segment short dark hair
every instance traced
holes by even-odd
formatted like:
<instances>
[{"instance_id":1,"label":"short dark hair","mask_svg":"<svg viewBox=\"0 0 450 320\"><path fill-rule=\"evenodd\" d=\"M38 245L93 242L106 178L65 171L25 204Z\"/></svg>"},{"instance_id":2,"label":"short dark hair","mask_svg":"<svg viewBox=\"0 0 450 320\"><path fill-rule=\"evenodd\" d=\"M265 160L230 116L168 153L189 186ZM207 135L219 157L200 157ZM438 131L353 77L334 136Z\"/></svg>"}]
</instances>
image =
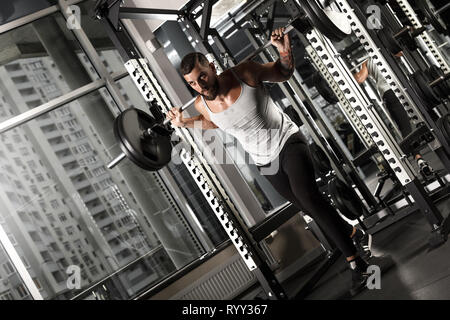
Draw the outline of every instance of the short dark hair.
<instances>
[{"instance_id":1,"label":"short dark hair","mask_svg":"<svg viewBox=\"0 0 450 320\"><path fill-rule=\"evenodd\" d=\"M198 61L199 65L206 66L210 63L209 62L205 55L199 52L194 52L188 54L182 59L180 67L181 73L184 75L188 74L192 71Z\"/></svg>"}]
</instances>

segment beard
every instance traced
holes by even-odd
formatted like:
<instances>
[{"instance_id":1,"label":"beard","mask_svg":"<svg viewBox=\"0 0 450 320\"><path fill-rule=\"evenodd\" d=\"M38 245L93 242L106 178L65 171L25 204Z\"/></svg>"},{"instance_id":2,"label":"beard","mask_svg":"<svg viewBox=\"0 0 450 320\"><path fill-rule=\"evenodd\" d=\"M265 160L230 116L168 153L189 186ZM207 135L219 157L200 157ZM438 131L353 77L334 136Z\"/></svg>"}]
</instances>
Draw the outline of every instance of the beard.
<instances>
[{"instance_id":1,"label":"beard","mask_svg":"<svg viewBox=\"0 0 450 320\"><path fill-rule=\"evenodd\" d=\"M213 85L209 88L207 90L209 95L201 94L206 100L214 100L217 96L219 89L219 83L216 78L216 80Z\"/></svg>"}]
</instances>

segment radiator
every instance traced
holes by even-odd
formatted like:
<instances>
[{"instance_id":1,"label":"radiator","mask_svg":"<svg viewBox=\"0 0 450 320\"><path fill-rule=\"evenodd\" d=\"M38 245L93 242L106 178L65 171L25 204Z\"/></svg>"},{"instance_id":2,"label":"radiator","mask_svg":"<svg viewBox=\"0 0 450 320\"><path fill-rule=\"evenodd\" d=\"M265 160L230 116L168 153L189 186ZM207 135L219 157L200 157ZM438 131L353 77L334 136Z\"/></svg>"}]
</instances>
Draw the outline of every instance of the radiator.
<instances>
[{"instance_id":1,"label":"radiator","mask_svg":"<svg viewBox=\"0 0 450 320\"><path fill-rule=\"evenodd\" d=\"M218 266L179 292L170 299L173 300L231 300L246 290L256 282L255 276L248 269L246 265L238 254L236 254L228 260L226 264Z\"/></svg>"}]
</instances>

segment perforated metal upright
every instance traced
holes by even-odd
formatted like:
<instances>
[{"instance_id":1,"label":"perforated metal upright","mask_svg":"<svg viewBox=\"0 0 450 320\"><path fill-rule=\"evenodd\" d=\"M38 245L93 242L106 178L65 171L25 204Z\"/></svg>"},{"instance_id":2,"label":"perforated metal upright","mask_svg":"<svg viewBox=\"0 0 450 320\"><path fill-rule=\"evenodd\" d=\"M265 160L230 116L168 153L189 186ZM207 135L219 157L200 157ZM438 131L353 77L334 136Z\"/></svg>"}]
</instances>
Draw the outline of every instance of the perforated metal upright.
<instances>
[{"instance_id":1,"label":"perforated metal upright","mask_svg":"<svg viewBox=\"0 0 450 320\"><path fill-rule=\"evenodd\" d=\"M418 36L423 42L433 56L436 60L444 72L450 72L450 67L447 61L428 32L429 31L424 31ZM423 27L423 25L420 21L417 15L410 4L407 0L396 0L400 7L403 11L415 29L419 29Z\"/></svg>"},{"instance_id":2,"label":"perforated metal upright","mask_svg":"<svg viewBox=\"0 0 450 320\"><path fill-rule=\"evenodd\" d=\"M306 34L306 37L333 77L358 117L367 130L375 144L400 183L411 195L417 207L424 215L431 226L432 232L429 245L434 246L441 244L448 238L443 230L443 217L427 194L424 188L414 174L411 164L377 113L372 103L357 83L352 74L336 50L331 41L314 28ZM335 1L347 17L354 33L366 49L389 83L395 90L398 95L404 94L403 102L407 101L408 97L399 83L395 78L395 74L389 74L389 68L383 57L368 34L364 26L354 13L347 1L343 0Z\"/></svg>"},{"instance_id":3,"label":"perforated metal upright","mask_svg":"<svg viewBox=\"0 0 450 320\"><path fill-rule=\"evenodd\" d=\"M446 140L430 113L432 112L427 105L427 101L423 101L420 97L414 90L409 79L402 72L388 52L389 51L383 49L373 30L367 30L361 21L365 21L365 15L354 0L348 0L344 1L335 1L344 12L348 12L348 18L355 34L360 42L366 49L379 68L381 74L388 83L402 105L413 124L425 123L436 140L428 146L435 152L448 172L450 172L450 142ZM431 38L429 34L425 31L419 36L419 40L425 43L429 51L441 66L442 70L448 70L448 64L437 47L435 42ZM421 28L422 24L418 20L411 7L405 0L400 0L399 3L412 24L416 28ZM395 11L386 3L387 10L393 15ZM382 21L388 17L382 16Z\"/></svg>"},{"instance_id":4,"label":"perforated metal upright","mask_svg":"<svg viewBox=\"0 0 450 320\"><path fill-rule=\"evenodd\" d=\"M174 133L185 140L190 145L191 150L182 149L180 153L181 159L198 186L215 215L248 268L256 277L269 299L287 299L287 295L270 268L262 251L252 238L233 203L216 175L202 153L190 132L186 129L176 127ZM159 107L161 112L166 113L173 107L164 90L150 69L146 61L140 57L133 43L124 30L122 23L118 20L116 27L111 22L105 12L101 19L111 39L118 50L133 81L143 97L150 105ZM110 3L118 3L114 0L111 0ZM193 155L189 152L193 150Z\"/></svg>"}]
</instances>

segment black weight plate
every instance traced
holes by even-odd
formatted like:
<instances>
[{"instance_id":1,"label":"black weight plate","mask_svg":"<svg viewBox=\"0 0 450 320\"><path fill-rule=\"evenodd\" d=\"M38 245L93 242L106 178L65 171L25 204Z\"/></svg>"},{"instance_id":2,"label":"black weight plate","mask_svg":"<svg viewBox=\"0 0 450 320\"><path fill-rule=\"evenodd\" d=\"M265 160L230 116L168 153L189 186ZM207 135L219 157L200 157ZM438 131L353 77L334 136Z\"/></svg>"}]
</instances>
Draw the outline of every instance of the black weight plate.
<instances>
[{"instance_id":1,"label":"black weight plate","mask_svg":"<svg viewBox=\"0 0 450 320\"><path fill-rule=\"evenodd\" d=\"M153 125L156 121L152 116L139 109L131 108L121 113L115 120L114 125L114 133L119 142L121 149L132 162L145 170L154 171L158 170L165 166L171 159L172 146L170 136L164 136L156 134L151 137L144 138L142 132Z\"/></svg>"},{"instance_id":2,"label":"black weight plate","mask_svg":"<svg viewBox=\"0 0 450 320\"><path fill-rule=\"evenodd\" d=\"M360 199L356 195L354 191L338 178L334 178L328 182L328 190L334 203L336 207L344 216L350 220L355 220L363 214L363 208Z\"/></svg>"},{"instance_id":3,"label":"black weight plate","mask_svg":"<svg viewBox=\"0 0 450 320\"><path fill-rule=\"evenodd\" d=\"M332 167L329 159L321 147L314 143L312 143L309 147L314 166L319 176L324 176L332 170Z\"/></svg>"},{"instance_id":4,"label":"black weight plate","mask_svg":"<svg viewBox=\"0 0 450 320\"><path fill-rule=\"evenodd\" d=\"M427 78L425 74L420 71L416 71L412 76L417 86L416 88L423 101L428 104L429 108L431 109L437 105L441 103L440 99L435 93L432 89L429 84L429 80Z\"/></svg>"},{"instance_id":5,"label":"black weight plate","mask_svg":"<svg viewBox=\"0 0 450 320\"><path fill-rule=\"evenodd\" d=\"M450 35L449 29L448 28L445 22L439 16L435 14L435 9L433 5L430 0L419 0L421 1L416 1L417 7L418 5L419 10L421 10L428 22L429 23L433 26L436 31L443 34Z\"/></svg>"},{"instance_id":6,"label":"black weight plate","mask_svg":"<svg viewBox=\"0 0 450 320\"><path fill-rule=\"evenodd\" d=\"M332 10L328 8L325 10L318 4L316 0L299 0L299 3L302 8L315 27L328 38L333 41L340 41L348 37L351 33L351 28L345 14L338 12Z\"/></svg>"},{"instance_id":7,"label":"black weight plate","mask_svg":"<svg viewBox=\"0 0 450 320\"><path fill-rule=\"evenodd\" d=\"M335 94L323 77L316 73L312 76L312 82L318 91L321 96L329 103L331 104L335 104L339 101Z\"/></svg>"}]
</instances>

